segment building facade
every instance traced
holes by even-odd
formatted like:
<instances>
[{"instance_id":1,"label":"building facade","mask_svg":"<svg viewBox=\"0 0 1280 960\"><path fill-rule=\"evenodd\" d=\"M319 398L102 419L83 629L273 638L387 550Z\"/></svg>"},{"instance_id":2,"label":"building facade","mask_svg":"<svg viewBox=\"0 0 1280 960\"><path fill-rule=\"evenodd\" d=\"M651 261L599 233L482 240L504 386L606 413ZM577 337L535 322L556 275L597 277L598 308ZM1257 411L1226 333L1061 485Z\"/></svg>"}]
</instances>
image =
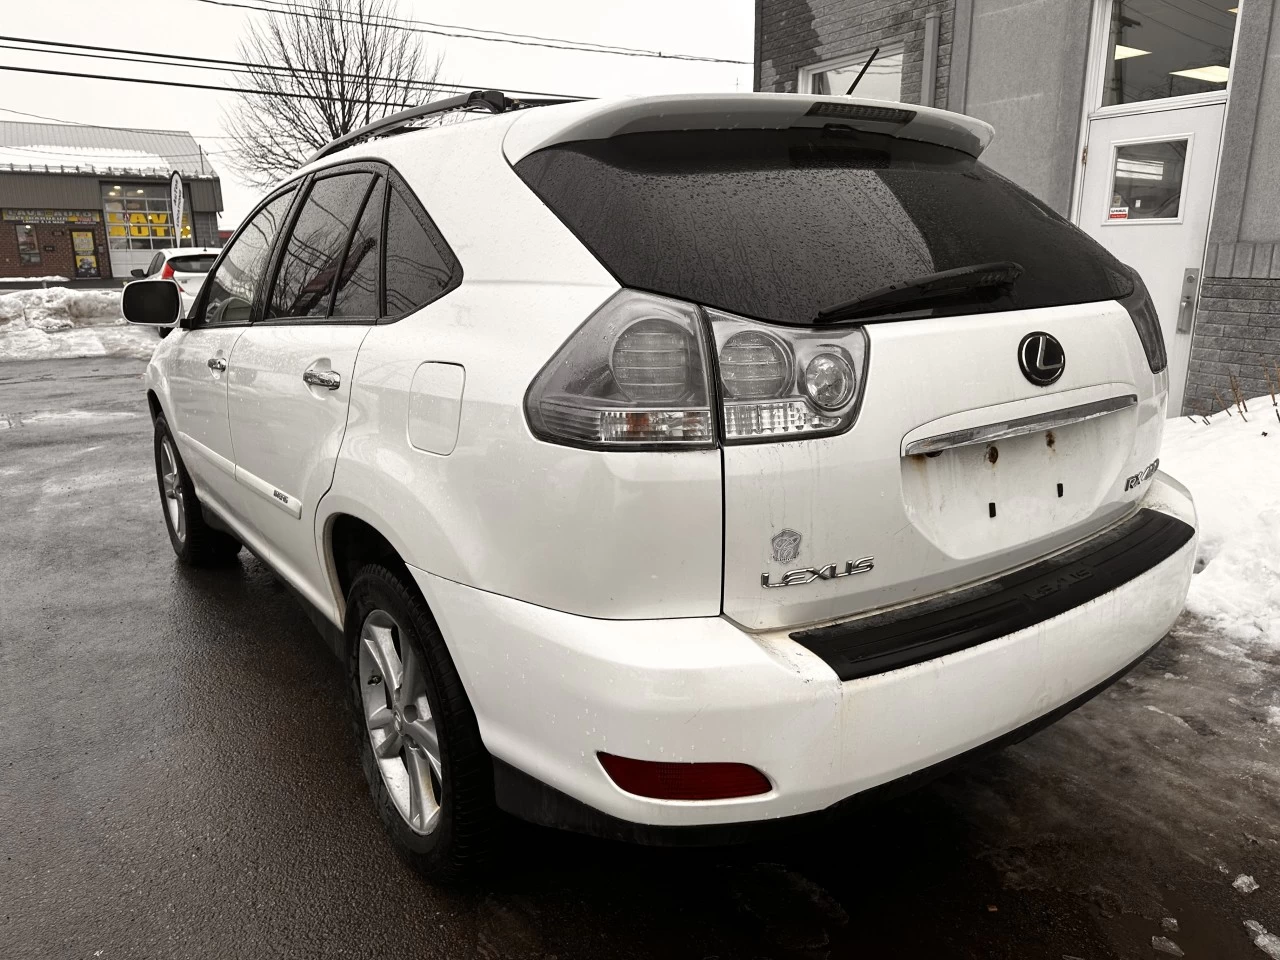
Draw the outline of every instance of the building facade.
<instances>
[{"instance_id":1,"label":"building facade","mask_svg":"<svg viewBox=\"0 0 1280 960\"><path fill-rule=\"evenodd\" d=\"M188 132L122 129L82 125L0 122L0 278L61 277L90 280L128 277L134 268L145 268L157 249L182 245L219 246L217 216L222 208L221 186L208 157ZM168 180L175 169L183 175L184 187L183 223L175 224Z\"/></svg>"},{"instance_id":2,"label":"building facade","mask_svg":"<svg viewBox=\"0 0 1280 960\"><path fill-rule=\"evenodd\" d=\"M1280 0L905 0L756 0L756 90L844 94L874 50L879 49L856 94L952 109L990 121L997 134L982 160L1024 187L1142 273L1159 311L1170 357L1170 413L1208 411L1232 400L1232 379L1247 396L1266 394L1280 372Z\"/></svg>"}]
</instances>

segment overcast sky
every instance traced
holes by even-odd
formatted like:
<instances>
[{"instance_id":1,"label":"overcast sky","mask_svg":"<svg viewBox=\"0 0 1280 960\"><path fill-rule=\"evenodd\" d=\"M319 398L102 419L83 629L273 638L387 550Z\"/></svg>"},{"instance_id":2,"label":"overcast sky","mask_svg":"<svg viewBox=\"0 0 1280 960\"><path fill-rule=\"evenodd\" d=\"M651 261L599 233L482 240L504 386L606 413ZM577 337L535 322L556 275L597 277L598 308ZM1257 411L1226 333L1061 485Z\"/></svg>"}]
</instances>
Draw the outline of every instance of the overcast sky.
<instances>
[{"instance_id":1,"label":"overcast sky","mask_svg":"<svg viewBox=\"0 0 1280 960\"><path fill-rule=\"evenodd\" d=\"M399 16L438 23L745 61L741 66L555 50L470 39L422 36L429 53L443 55L442 81L486 88L512 88L591 96L642 93L752 89L753 0L650 0L622 3L605 0L487 0L482 5L465 0L399 0ZM221 225L227 229L238 223L257 199L257 192L238 183L224 156L224 108L235 99L229 94L106 81L0 72L0 120L28 119L2 110L19 110L82 123L190 130L210 154L222 178L225 207ZM4 33L11 36L238 60L237 44L251 18L265 19L265 14L189 0L2 0ZM231 74L1 50L0 64L235 85Z\"/></svg>"}]
</instances>

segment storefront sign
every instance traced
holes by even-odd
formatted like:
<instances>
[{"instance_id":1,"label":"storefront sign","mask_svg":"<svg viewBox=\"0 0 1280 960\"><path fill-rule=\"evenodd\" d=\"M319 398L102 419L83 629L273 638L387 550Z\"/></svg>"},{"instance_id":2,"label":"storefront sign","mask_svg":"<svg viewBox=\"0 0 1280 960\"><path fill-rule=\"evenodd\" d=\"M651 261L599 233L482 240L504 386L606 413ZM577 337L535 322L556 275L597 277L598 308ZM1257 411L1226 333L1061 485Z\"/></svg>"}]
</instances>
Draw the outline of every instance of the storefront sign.
<instances>
[{"instance_id":1,"label":"storefront sign","mask_svg":"<svg viewBox=\"0 0 1280 960\"><path fill-rule=\"evenodd\" d=\"M4 208L0 217L5 221L13 221L37 224L94 224L100 222L101 214L96 211L82 211Z\"/></svg>"}]
</instances>

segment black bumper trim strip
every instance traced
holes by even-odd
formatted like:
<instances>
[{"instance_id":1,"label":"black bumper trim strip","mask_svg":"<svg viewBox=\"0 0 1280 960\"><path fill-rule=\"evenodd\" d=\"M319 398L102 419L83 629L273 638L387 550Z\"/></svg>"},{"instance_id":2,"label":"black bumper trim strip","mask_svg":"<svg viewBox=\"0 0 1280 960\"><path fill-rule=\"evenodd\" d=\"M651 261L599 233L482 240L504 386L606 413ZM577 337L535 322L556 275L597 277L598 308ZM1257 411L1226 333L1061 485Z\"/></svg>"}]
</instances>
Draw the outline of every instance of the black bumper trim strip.
<instances>
[{"instance_id":1,"label":"black bumper trim strip","mask_svg":"<svg viewBox=\"0 0 1280 960\"><path fill-rule=\"evenodd\" d=\"M1181 549L1194 535L1194 527L1165 513L1143 508L1131 518L1092 539L1055 556L965 590L877 615L792 633L791 638L821 658L844 682L916 664L999 638L1041 623L1097 598L1138 577Z\"/></svg>"}]
</instances>

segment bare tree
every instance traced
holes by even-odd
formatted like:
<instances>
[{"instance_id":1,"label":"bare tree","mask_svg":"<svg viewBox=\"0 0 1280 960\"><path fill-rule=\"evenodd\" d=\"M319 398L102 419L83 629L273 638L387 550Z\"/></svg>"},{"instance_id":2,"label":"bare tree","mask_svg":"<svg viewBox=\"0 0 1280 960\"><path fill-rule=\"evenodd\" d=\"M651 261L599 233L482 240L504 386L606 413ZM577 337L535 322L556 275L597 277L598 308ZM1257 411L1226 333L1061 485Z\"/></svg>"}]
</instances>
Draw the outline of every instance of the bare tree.
<instances>
[{"instance_id":1,"label":"bare tree","mask_svg":"<svg viewBox=\"0 0 1280 960\"><path fill-rule=\"evenodd\" d=\"M223 122L234 143L230 161L244 180L263 189L302 164L311 153L333 139L392 112L423 103L433 97L442 59L428 57L418 34L399 28L388 19L396 16L395 0L315 0L304 9L270 14L264 25L251 25L247 38L240 44L241 59L253 65L242 78L243 85L256 93L242 94Z\"/></svg>"}]
</instances>

